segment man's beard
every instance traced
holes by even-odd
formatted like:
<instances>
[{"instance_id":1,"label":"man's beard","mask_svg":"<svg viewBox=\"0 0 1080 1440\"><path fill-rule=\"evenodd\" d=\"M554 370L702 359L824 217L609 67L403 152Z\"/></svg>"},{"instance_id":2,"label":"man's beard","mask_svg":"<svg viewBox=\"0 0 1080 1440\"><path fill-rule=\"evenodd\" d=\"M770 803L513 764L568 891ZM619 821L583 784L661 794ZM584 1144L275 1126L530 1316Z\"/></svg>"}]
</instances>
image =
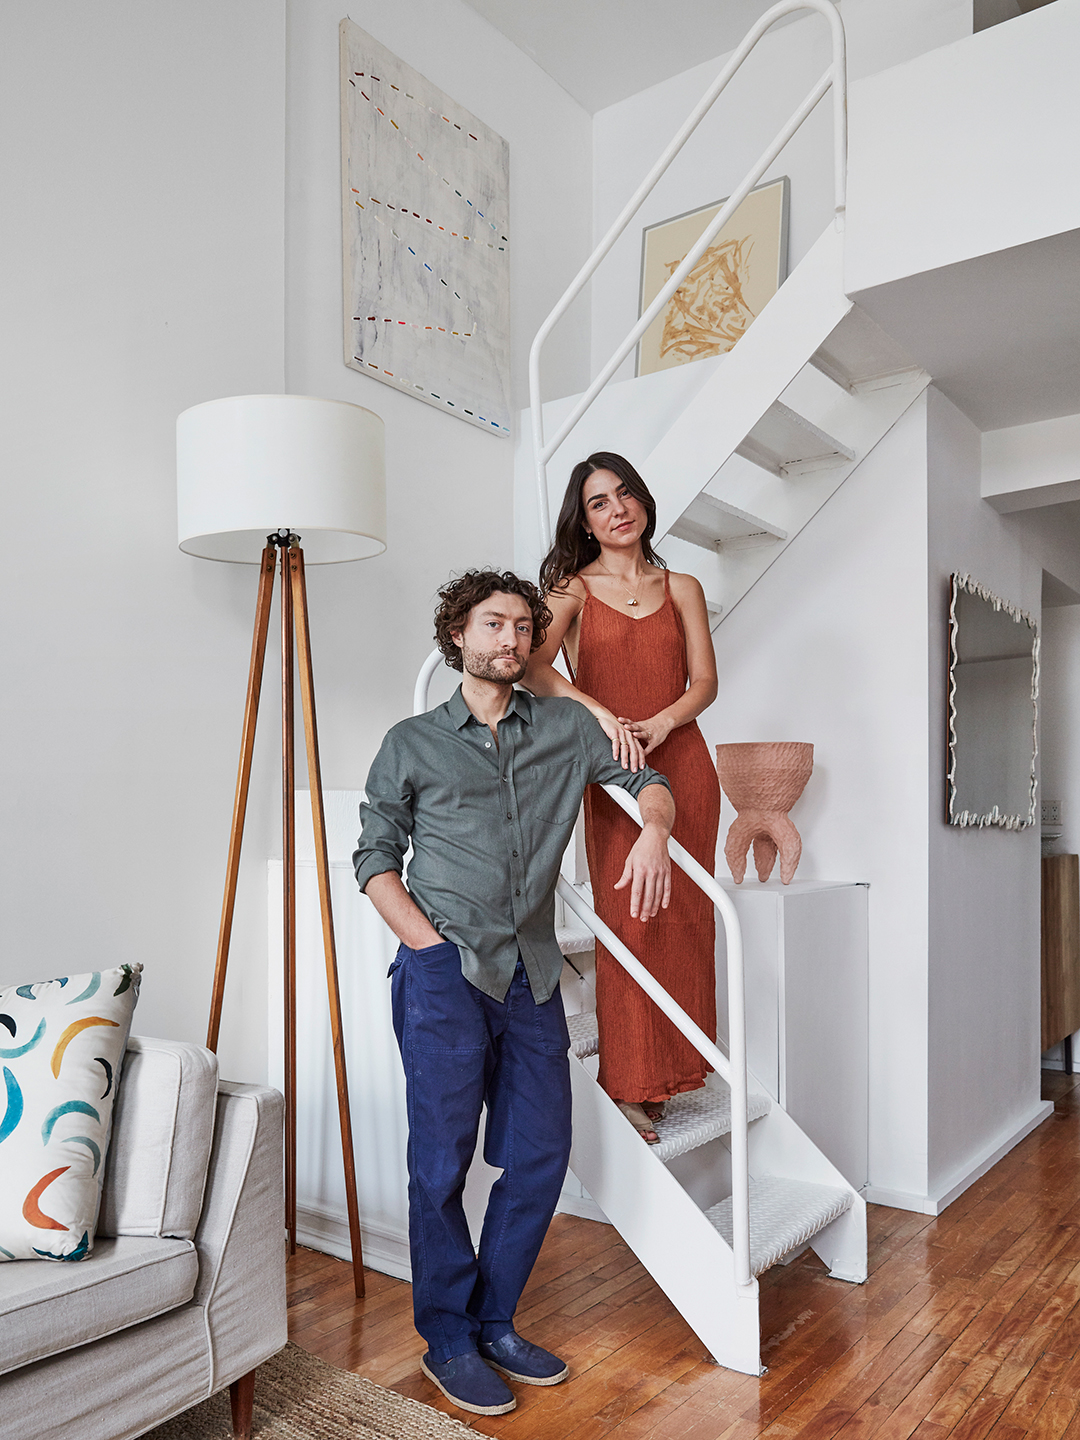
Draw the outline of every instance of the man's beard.
<instances>
[{"instance_id":1,"label":"man's beard","mask_svg":"<svg viewBox=\"0 0 1080 1440\"><path fill-rule=\"evenodd\" d=\"M462 657L464 669L471 677L501 684L512 685L521 680L527 668L528 661L515 655L503 657L496 652L488 652L474 651L462 644ZM503 658L514 661L513 668L499 663Z\"/></svg>"}]
</instances>

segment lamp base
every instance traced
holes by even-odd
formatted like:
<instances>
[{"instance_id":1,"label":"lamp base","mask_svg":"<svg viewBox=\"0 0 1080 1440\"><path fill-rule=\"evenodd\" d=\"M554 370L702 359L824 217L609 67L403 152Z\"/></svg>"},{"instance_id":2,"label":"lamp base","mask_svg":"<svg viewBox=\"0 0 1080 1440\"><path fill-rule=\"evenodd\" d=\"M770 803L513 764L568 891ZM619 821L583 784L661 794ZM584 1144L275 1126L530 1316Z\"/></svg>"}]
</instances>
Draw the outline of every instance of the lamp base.
<instances>
[{"instance_id":1,"label":"lamp base","mask_svg":"<svg viewBox=\"0 0 1080 1440\"><path fill-rule=\"evenodd\" d=\"M285 527L269 535L261 558L257 604L225 885L206 1047L217 1051L252 761L278 550L281 554L283 892L285 1050L285 1205L290 1254L296 1250L296 896L294 735L294 641L298 662L319 889L346 1194L356 1296L364 1296L363 1261L337 964L330 891L330 876L323 805L303 552L297 535Z\"/></svg>"}]
</instances>

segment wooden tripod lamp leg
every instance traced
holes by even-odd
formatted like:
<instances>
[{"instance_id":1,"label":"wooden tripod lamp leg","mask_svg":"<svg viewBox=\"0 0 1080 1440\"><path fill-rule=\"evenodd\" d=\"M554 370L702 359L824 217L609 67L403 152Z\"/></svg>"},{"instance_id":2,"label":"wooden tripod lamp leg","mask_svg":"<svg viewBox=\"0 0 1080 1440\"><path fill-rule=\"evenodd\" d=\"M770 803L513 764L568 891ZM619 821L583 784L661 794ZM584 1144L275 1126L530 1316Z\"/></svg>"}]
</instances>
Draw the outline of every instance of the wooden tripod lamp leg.
<instances>
[{"instance_id":1,"label":"wooden tripod lamp leg","mask_svg":"<svg viewBox=\"0 0 1080 1440\"><path fill-rule=\"evenodd\" d=\"M296 621L299 674L303 709L311 803L320 898L332 1041L335 1069L355 1291L358 1298L364 1295L363 1261L341 1010L340 996L331 903L330 878L321 780L303 554L299 546L292 546L288 552L291 572L293 607Z\"/></svg>"},{"instance_id":2,"label":"wooden tripod lamp leg","mask_svg":"<svg viewBox=\"0 0 1080 1440\"><path fill-rule=\"evenodd\" d=\"M275 547L267 545L261 557L257 603L239 762L227 864L226 877L206 1045L212 1051L216 1052L231 937L243 832L245 820L262 677L263 673L276 561Z\"/></svg>"},{"instance_id":3,"label":"wooden tripod lamp leg","mask_svg":"<svg viewBox=\"0 0 1080 1440\"><path fill-rule=\"evenodd\" d=\"M284 1004L285 1164L284 1184L286 1216L290 1256L296 1252L296 899L294 737L294 645L293 588L290 577L289 547L282 546L281 553L282 736Z\"/></svg>"}]
</instances>

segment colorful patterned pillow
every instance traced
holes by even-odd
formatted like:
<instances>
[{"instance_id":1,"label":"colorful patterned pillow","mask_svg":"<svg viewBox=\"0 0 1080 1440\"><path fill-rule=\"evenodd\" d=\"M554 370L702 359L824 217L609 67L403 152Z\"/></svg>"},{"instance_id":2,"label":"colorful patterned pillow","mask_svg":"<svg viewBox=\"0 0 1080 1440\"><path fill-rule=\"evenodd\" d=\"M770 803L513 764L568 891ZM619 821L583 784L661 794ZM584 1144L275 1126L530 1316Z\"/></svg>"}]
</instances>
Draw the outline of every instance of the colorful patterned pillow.
<instances>
[{"instance_id":1,"label":"colorful patterned pillow","mask_svg":"<svg viewBox=\"0 0 1080 1440\"><path fill-rule=\"evenodd\" d=\"M113 1108L143 966L127 966L0 990L0 1261L23 1259L82 1260L92 1249Z\"/></svg>"}]
</instances>

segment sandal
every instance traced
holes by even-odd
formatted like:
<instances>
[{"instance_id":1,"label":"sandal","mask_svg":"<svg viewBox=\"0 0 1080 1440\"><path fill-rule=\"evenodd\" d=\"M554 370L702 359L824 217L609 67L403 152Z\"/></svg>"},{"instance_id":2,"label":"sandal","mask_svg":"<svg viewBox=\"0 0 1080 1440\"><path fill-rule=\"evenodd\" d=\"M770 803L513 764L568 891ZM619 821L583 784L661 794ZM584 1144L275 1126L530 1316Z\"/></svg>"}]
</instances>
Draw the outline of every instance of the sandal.
<instances>
[{"instance_id":1,"label":"sandal","mask_svg":"<svg viewBox=\"0 0 1080 1440\"><path fill-rule=\"evenodd\" d=\"M666 1101L643 1101L642 1108L649 1119L654 1122L659 1121L664 1119L666 1115Z\"/></svg>"},{"instance_id":2,"label":"sandal","mask_svg":"<svg viewBox=\"0 0 1080 1440\"><path fill-rule=\"evenodd\" d=\"M653 1122L640 1104L620 1101L615 1101L619 1109L643 1138L647 1144L653 1145L658 1144L660 1138L653 1127Z\"/></svg>"}]
</instances>

